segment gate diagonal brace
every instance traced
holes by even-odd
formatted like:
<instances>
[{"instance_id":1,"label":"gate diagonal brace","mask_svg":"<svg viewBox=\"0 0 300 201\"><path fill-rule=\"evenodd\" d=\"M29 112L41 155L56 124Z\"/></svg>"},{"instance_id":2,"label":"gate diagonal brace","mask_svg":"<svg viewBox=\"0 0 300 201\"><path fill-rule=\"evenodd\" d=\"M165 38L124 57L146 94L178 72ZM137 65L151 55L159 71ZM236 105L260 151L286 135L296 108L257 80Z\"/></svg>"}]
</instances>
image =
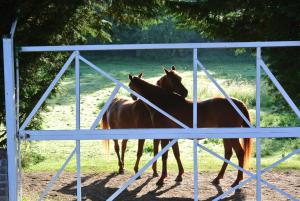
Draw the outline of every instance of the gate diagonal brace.
<instances>
[{"instance_id":1,"label":"gate diagonal brace","mask_svg":"<svg viewBox=\"0 0 300 201\"><path fill-rule=\"evenodd\" d=\"M238 185L232 188L222 194L213 200L218 200L223 198L231 193L245 185L255 179L257 179L256 176L256 174L251 173L251 172L244 169L228 160L224 158L218 154L204 146L198 143L197 145L202 149L212 155L227 163L231 165L235 168L241 171L250 176L250 177L245 180ZM295 201L299 200L295 198L291 195L280 189L276 186L261 178L260 177L261 182L265 184L269 188L278 192L284 196L288 197L291 200L295 200ZM300 149L297 149L286 157L276 162L270 166L262 170L261 173L262 174L268 171L278 165L282 162L286 160L292 156L300 152Z\"/></svg>"}]
</instances>

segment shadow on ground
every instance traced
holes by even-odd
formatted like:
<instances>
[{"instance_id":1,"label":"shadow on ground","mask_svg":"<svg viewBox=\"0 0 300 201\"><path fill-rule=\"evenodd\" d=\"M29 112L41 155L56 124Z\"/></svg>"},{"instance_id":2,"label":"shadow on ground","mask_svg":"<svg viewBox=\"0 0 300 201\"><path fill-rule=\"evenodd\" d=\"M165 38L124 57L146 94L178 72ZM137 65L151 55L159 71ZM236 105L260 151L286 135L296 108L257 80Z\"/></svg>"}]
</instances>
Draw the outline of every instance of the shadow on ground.
<instances>
[{"instance_id":1,"label":"shadow on ground","mask_svg":"<svg viewBox=\"0 0 300 201\"><path fill-rule=\"evenodd\" d=\"M137 183L136 187L124 191L114 200L127 201L132 200L155 201L193 201L193 195L191 191L187 191L181 188L182 187L180 183L173 183L171 186L168 182L162 187L151 186L155 184L156 178L147 177L147 179L137 180L138 185ZM97 175L90 175L82 177L82 181L83 185L82 190L82 199L85 200L100 201L108 199L118 188L112 186L118 186L123 183L117 184L113 180L117 175L113 173L96 181L94 177ZM76 181L73 182L57 190L57 192L63 194L72 195L76 196ZM244 193L243 189L237 191L231 196L222 200L246 200L245 191ZM215 189L214 193L211 192L212 195L205 199L199 199L203 201L207 201L212 200L220 195L224 192L221 186L217 185L214 185ZM89 180L93 180L93 182L86 182ZM202 197L200 192L198 197ZM88 183L87 185L84 183Z\"/></svg>"}]
</instances>

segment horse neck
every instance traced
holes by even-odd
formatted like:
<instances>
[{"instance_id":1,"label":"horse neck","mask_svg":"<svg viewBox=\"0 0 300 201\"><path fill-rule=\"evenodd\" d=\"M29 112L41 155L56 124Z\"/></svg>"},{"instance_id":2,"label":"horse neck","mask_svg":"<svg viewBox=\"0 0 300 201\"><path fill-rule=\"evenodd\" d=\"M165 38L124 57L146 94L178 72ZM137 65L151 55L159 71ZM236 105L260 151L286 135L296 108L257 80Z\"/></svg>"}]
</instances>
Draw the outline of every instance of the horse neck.
<instances>
[{"instance_id":1,"label":"horse neck","mask_svg":"<svg viewBox=\"0 0 300 201\"><path fill-rule=\"evenodd\" d=\"M164 89L146 82L142 80L139 80L139 93L151 102L160 107L163 108L177 101L180 101L182 98Z\"/></svg>"}]
</instances>

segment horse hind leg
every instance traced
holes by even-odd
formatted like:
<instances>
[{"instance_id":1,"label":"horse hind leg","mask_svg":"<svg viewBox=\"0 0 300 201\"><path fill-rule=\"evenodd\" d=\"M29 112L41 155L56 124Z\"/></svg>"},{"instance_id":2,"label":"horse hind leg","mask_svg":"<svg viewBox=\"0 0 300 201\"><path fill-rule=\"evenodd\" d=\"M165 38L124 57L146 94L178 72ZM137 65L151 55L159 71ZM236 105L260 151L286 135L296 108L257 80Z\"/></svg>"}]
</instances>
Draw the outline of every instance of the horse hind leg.
<instances>
[{"instance_id":1,"label":"horse hind leg","mask_svg":"<svg viewBox=\"0 0 300 201\"><path fill-rule=\"evenodd\" d=\"M142 158L144 144L145 142L145 140L138 140L138 146L137 155L136 162L134 168L135 173L137 173L139 169L139 164L141 156Z\"/></svg>"},{"instance_id":2,"label":"horse hind leg","mask_svg":"<svg viewBox=\"0 0 300 201\"><path fill-rule=\"evenodd\" d=\"M244 168L244 154L245 154L244 150L241 145L239 141L239 139L234 139L236 140L231 140L233 141L232 145L238 159L238 163L241 168ZM239 170L238 169L238 174L236 180L231 186L232 187L233 187L239 184L240 181L243 180L243 172Z\"/></svg>"},{"instance_id":3,"label":"horse hind leg","mask_svg":"<svg viewBox=\"0 0 300 201\"><path fill-rule=\"evenodd\" d=\"M124 172L122 161L120 155L120 148L118 142L118 140L114 140L114 149L117 155L118 159L119 170L119 174L123 174Z\"/></svg>"},{"instance_id":4,"label":"horse hind leg","mask_svg":"<svg viewBox=\"0 0 300 201\"><path fill-rule=\"evenodd\" d=\"M153 142L153 148L154 156L156 156L158 152L159 146L159 144L160 140L156 139L154 139ZM157 177L159 176L157 170L157 161L156 161L152 164L153 176L153 177Z\"/></svg>"},{"instance_id":5,"label":"horse hind leg","mask_svg":"<svg viewBox=\"0 0 300 201\"><path fill-rule=\"evenodd\" d=\"M231 140L227 139L223 139L224 151L224 155L225 159L230 160L232 156L233 152L232 149ZM228 165L228 163L224 162L220 171L216 178L211 182L216 185L220 184L220 179L223 179L226 169Z\"/></svg>"},{"instance_id":6,"label":"horse hind leg","mask_svg":"<svg viewBox=\"0 0 300 201\"><path fill-rule=\"evenodd\" d=\"M173 152L173 153L177 162L178 168L178 175L175 180L177 182L181 182L182 180L182 176L184 172L184 169L180 158L180 154L178 142L177 142L172 146Z\"/></svg>"},{"instance_id":7,"label":"horse hind leg","mask_svg":"<svg viewBox=\"0 0 300 201\"><path fill-rule=\"evenodd\" d=\"M122 167L124 173L125 158L125 154L128 140L127 139L123 139L122 142L122 146L121 155Z\"/></svg>"},{"instance_id":8,"label":"horse hind leg","mask_svg":"<svg viewBox=\"0 0 300 201\"><path fill-rule=\"evenodd\" d=\"M164 180L167 176L167 165L168 151L166 151L162 156L162 171L161 176L157 183L156 184L156 185L161 186L164 184ZM169 140L161 140L161 144L162 150L169 142Z\"/></svg>"}]
</instances>

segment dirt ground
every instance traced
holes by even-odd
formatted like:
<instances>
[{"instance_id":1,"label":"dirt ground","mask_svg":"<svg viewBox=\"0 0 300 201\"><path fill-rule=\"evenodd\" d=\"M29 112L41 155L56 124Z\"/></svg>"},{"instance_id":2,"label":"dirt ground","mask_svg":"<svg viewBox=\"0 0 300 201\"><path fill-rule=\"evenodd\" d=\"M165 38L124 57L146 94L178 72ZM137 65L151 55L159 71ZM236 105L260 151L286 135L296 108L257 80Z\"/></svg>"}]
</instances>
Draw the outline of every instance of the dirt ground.
<instances>
[{"instance_id":1,"label":"dirt ground","mask_svg":"<svg viewBox=\"0 0 300 201\"><path fill-rule=\"evenodd\" d=\"M165 186L158 188L155 184L158 178L153 178L150 173L142 174L142 178L136 181L115 200L119 200L167 201L193 201L193 173L185 173L182 182L179 184L174 181L176 174L172 172L165 181ZM82 196L83 200L88 200L97 201L106 200L122 184L130 178L131 174L127 173L123 175L118 175L114 173L99 173L95 174L82 174ZM211 200L227 190L235 178L237 172L233 171L225 174L226 178L222 180L220 186L215 186L210 183L217 173L203 173L199 174L199 201ZM264 174L263 178L272 184L275 185L300 200L300 171L288 171L284 172L276 171ZM63 173L47 196L47 200L76 200L76 183L75 174L67 173ZM52 174L42 173L25 173L23 176L23 194L26 200L36 200L51 178ZM255 181L252 181L241 189L236 191L223 200L255 200ZM272 201L288 200L279 193L264 186L262 187L263 200Z\"/></svg>"}]
</instances>

